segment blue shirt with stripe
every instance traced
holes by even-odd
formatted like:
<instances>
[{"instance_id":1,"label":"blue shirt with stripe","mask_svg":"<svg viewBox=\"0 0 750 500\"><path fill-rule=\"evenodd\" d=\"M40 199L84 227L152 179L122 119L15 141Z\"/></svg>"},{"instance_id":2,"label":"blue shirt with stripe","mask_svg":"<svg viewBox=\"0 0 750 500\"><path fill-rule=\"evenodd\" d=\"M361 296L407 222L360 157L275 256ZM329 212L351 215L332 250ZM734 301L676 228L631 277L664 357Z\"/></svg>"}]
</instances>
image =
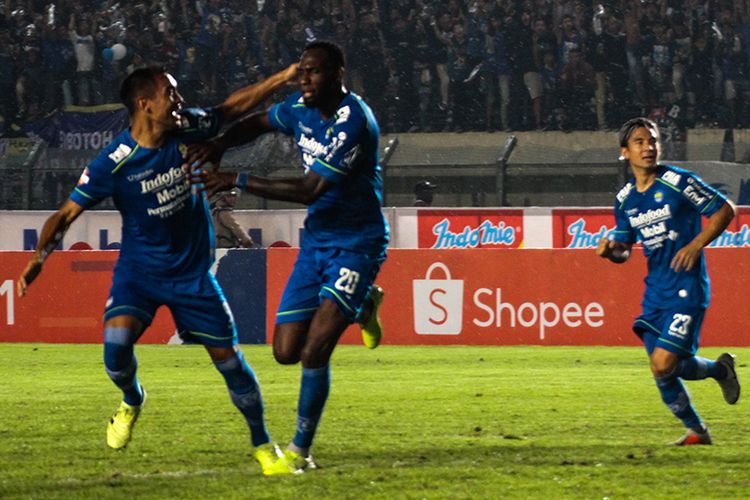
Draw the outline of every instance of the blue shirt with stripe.
<instances>
[{"instance_id":1,"label":"blue shirt with stripe","mask_svg":"<svg viewBox=\"0 0 750 500\"><path fill-rule=\"evenodd\" d=\"M86 208L90 208L110 196L122 217L121 250L116 268L163 278L193 277L207 272L212 264L214 243L210 211L205 193L191 190L181 166L183 162L182 153L187 143L205 139L216 134L221 126L221 114L215 109L194 109L184 111L190 117L183 122L185 127L170 134L158 149L142 148L132 137L130 129L124 130L86 167L69 199Z\"/></svg>"},{"instance_id":2,"label":"blue shirt with stripe","mask_svg":"<svg viewBox=\"0 0 750 500\"><path fill-rule=\"evenodd\" d=\"M709 217L717 212L727 201L725 196L690 171L669 165L658 165L656 181L644 192L637 192L635 178L631 179L617 194L615 205L616 229L609 234L611 240L627 243L641 242L648 264L648 273L645 279L646 288L642 306L659 309L704 308L708 306L710 298L710 285L704 256L702 252L699 261L690 271L675 272L669 265L678 251L694 239L702 230L702 217Z\"/></svg>"},{"instance_id":3,"label":"blue shirt with stripe","mask_svg":"<svg viewBox=\"0 0 750 500\"><path fill-rule=\"evenodd\" d=\"M294 136L300 152L305 173L311 170L327 179L332 185L324 194L309 206L305 222L304 244L319 248L332 247L368 253L381 252L388 243L389 229L382 212L382 187L381 168L379 164L379 127L369 107L360 97L352 93L346 94L334 115L326 120L322 118L319 109L306 107L299 91L283 102L271 107L268 114L271 125L285 134Z\"/></svg>"}]
</instances>

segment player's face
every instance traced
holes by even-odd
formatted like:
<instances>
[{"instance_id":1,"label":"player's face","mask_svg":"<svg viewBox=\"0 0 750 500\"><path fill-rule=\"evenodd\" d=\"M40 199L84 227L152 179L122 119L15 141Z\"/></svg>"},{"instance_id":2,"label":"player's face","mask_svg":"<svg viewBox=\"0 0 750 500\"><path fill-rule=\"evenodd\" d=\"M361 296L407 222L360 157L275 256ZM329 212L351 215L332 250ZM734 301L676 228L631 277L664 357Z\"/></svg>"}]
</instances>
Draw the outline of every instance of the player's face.
<instances>
[{"instance_id":1,"label":"player's face","mask_svg":"<svg viewBox=\"0 0 750 500\"><path fill-rule=\"evenodd\" d=\"M151 109L152 117L157 121L171 128L177 127L177 113L181 110L184 101L177 89L177 81L169 74L164 74L157 77L156 87L156 91L151 101Z\"/></svg>"},{"instance_id":2,"label":"player's face","mask_svg":"<svg viewBox=\"0 0 750 500\"><path fill-rule=\"evenodd\" d=\"M341 89L341 82L338 72L328 67L327 62L327 54L321 49L306 50L302 55L299 66L300 77L299 80L304 103L308 107L321 107Z\"/></svg>"},{"instance_id":3,"label":"player's face","mask_svg":"<svg viewBox=\"0 0 750 500\"><path fill-rule=\"evenodd\" d=\"M650 169L655 168L658 162L660 153L660 146L658 140L656 131L645 127L639 127L632 132L627 143L627 147L621 148L621 156L628 161L633 168Z\"/></svg>"}]
</instances>

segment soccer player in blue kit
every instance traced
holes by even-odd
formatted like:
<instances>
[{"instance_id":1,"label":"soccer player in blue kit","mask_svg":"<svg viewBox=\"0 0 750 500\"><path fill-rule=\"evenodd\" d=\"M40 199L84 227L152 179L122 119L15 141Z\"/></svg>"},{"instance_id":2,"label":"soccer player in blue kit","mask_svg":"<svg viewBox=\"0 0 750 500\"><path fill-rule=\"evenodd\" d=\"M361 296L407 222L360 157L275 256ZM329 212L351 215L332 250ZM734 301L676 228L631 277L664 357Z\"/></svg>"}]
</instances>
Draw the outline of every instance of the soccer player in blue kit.
<instances>
[{"instance_id":1,"label":"soccer player in blue kit","mask_svg":"<svg viewBox=\"0 0 750 500\"><path fill-rule=\"evenodd\" d=\"M697 356L701 326L710 296L709 281L702 249L722 233L734 216L735 208L731 201L691 172L674 166L659 164L660 148L658 129L655 123L645 118L634 118L625 123L619 131L621 157L628 161L635 176L617 193L615 205L616 229L599 242L595 253L616 263L622 263L628 259L633 244L638 240L642 243L648 266L642 314L634 321L633 330L642 340L649 356L651 369L663 401L687 429L686 435L674 444L681 445L712 444L708 429L694 408L682 380L716 379L721 388L725 402L735 404L741 395L733 355L725 352L715 361ZM709 218L704 229L701 223L701 216Z\"/></svg>"},{"instance_id":2,"label":"soccer player in blue kit","mask_svg":"<svg viewBox=\"0 0 750 500\"><path fill-rule=\"evenodd\" d=\"M226 382L232 402L244 416L249 425L254 457L261 465L264 474L288 473L288 468L280 462L281 450L271 441L265 425L261 392L255 375L239 349L234 321L221 289L210 270L214 255L214 236L205 192L192 191L182 165L182 155L187 143L208 138L218 133L222 120L230 121L240 117L296 76L296 64L262 82L240 89L215 108L184 110L175 79L160 67L139 68L125 79L121 87L121 99L129 111L132 126L122 132L88 165L68 200L44 224L37 249L18 280L17 291L21 297L41 271L44 261L60 242L68 228L84 210L111 196L122 217L122 243L104 313L104 365L109 376L125 397L107 426L107 445L115 449L124 449L131 438L132 430L146 399L146 393L138 379L134 345L151 322L158 307L167 305L183 338L203 345Z\"/></svg>"},{"instance_id":3,"label":"soccer player in blue kit","mask_svg":"<svg viewBox=\"0 0 750 500\"><path fill-rule=\"evenodd\" d=\"M304 49L299 65L300 90L268 111L241 120L216 140L189 148L186 164L211 160L217 166L224 149L250 141L263 133L276 130L295 137L303 160L304 176L286 179L266 179L247 174L207 170L193 177L195 182L204 183L209 193L237 187L261 197L304 203L309 206L300 251L277 312L273 343L275 360L283 364L302 363L302 373L296 433L283 455L290 468L296 472L315 467L309 452L330 388L329 360L339 338L351 323L358 322L362 325L363 342L370 348L377 347L382 334L377 311L383 296L382 289L373 284L385 256L389 235L388 225L382 213L382 185L379 162L379 127L370 109L361 98L343 88L344 57L340 47L328 42L313 42Z\"/></svg>"}]
</instances>

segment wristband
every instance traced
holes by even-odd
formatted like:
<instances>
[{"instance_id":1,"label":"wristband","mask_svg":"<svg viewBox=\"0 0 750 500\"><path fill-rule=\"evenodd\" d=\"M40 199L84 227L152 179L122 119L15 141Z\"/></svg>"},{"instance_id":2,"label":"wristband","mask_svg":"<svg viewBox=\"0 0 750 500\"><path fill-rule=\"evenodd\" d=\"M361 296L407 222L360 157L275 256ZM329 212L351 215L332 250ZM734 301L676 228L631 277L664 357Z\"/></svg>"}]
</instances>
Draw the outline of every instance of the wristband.
<instances>
[{"instance_id":1,"label":"wristband","mask_svg":"<svg viewBox=\"0 0 750 500\"><path fill-rule=\"evenodd\" d=\"M247 184L248 182L248 173L246 172L239 172L235 180L235 186L240 188L243 190L247 190L248 188Z\"/></svg>"}]
</instances>

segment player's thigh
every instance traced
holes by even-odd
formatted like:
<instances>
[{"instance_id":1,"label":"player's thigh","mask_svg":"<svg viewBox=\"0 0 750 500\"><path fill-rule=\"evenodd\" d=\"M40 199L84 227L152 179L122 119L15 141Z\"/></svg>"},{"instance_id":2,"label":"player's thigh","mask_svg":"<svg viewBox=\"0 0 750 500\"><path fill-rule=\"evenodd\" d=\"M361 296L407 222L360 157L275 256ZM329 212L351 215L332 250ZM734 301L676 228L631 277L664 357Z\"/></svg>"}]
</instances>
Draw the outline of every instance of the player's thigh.
<instances>
[{"instance_id":1,"label":"player's thigh","mask_svg":"<svg viewBox=\"0 0 750 500\"><path fill-rule=\"evenodd\" d=\"M324 264L324 277L320 294L321 298L330 300L337 305L344 317L350 322L355 322L360 310L385 258L385 253L367 254L337 249L321 252Z\"/></svg>"},{"instance_id":2,"label":"player's thigh","mask_svg":"<svg viewBox=\"0 0 750 500\"><path fill-rule=\"evenodd\" d=\"M324 298L310 323L304 345L301 354L301 360L304 367L309 368L319 368L327 365L339 339L351 322L348 317L344 314L338 304L330 299Z\"/></svg>"},{"instance_id":3,"label":"player's thigh","mask_svg":"<svg viewBox=\"0 0 750 500\"><path fill-rule=\"evenodd\" d=\"M213 275L208 272L203 275L194 278L176 280L165 282L163 286L169 289L170 295L165 301L171 312L179 333L183 340L210 346L222 348L232 348L237 342L236 330L232 315L221 288Z\"/></svg>"},{"instance_id":4,"label":"player's thigh","mask_svg":"<svg viewBox=\"0 0 750 500\"><path fill-rule=\"evenodd\" d=\"M115 271L109 295L105 305L104 317L105 325L130 328L138 326L138 335L151 324L157 309L162 304L158 288L158 281L142 275L124 270ZM135 319L140 325L135 324Z\"/></svg>"}]
</instances>

